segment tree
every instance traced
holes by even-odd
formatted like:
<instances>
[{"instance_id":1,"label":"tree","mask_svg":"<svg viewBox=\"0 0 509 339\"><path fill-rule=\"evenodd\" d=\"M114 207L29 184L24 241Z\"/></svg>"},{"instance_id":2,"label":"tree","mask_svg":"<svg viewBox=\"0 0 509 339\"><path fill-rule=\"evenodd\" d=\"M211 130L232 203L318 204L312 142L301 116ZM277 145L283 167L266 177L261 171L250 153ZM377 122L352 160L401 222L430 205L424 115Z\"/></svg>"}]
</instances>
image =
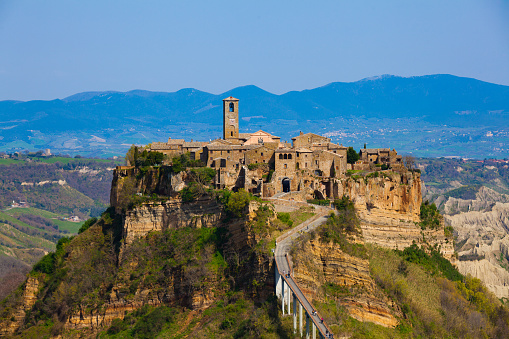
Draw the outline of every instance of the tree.
<instances>
[{"instance_id":1,"label":"tree","mask_svg":"<svg viewBox=\"0 0 509 339\"><path fill-rule=\"evenodd\" d=\"M129 149L127 152L125 158L127 167L128 166L135 166L135 162L137 157L137 151L138 153L137 147L133 144Z\"/></svg>"},{"instance_id":2,"label":"tree","mask_svg":"<svg viewBox=\"0 0 509 339\"><path fill-rule=\"evenodd\" d=\"M406 155L402 157L403 162L406 167L410 170L414 169L415 165L415 157L412 155Z\"/></svg>"},{"instance_id":3,"label":"tree","mask_svg":"<svg viewBox=\"0 0 509 339\"><path fill-rule=\"evenodd\" d=\"M352 164L354 164L358 159L359 161L359 154L352 148L354 147L348 147L347 154L347 163Z\"/></svg>"}]
</instances>

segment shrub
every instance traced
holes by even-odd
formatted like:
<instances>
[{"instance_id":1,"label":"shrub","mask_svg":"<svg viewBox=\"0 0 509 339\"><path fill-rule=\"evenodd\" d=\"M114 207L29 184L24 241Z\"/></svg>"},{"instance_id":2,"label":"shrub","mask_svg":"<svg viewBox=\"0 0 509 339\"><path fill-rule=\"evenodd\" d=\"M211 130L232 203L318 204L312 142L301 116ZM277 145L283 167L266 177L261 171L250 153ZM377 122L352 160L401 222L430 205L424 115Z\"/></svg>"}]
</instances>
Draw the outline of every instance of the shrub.
<instances>
[{"instance_id":1,"label":"shrub","mask_svg":"<svg viewBox=\"0 0 509 339\"><path fill-rule=\"evenodd\" d=\"M226 204L225 209L228 214L234 217L241 218L245 208L249 203L252 198L248 192L241 188L238 192L231 193Z\"/></svg>"},{"instance_id":2,"label":"shrub","mask_svg":"<svg viewBox=\"0 0 509 339\"><path fill-rule=\"evenodd\" d=\"M441 216L435 204L434 203L430 204L427 200L421 204L420 217L421 221L419 224L423 230L427 228L436 229L440 226Z\"/></svg>"},{"instance_id":3,"label":"shrub","mask_svg":"<svg viewBox=\"0 0 509 339\"><path fill-rule=\"evenodd\" d=\"M78 232L78 234L80 234L87 230L88 228L97 222L97 218L93 217L95 218L91 218L85 221L81 227Z\"/></svg>"},{"instance_id":4,"label":"shrub","mask_svg":"<svg viewBox=\"0 0 509 339\"><path fill-rule=\"evenodd\" d=\"M281 212L277 214L277 218L288 225L289 227L293 226L293 221L291 220L290 213Z\"/></svg>"},{"instance_id":5,"label":"shrub","mask_svg":"<svg viewBox=\"0 0 509 339\"><path fill-rule=\"evenodd\" d=\"M464 277L448 260L444 258L436 248L432 248L429 255L424 249L420 248L415 244L410 245L412 246L406 248L402 251L396 250L397 253L409 262L415 263L423 267L427 271L433 274L442 273L443 276L452 281L461 281Z\"/></svg>"}]
</instances>

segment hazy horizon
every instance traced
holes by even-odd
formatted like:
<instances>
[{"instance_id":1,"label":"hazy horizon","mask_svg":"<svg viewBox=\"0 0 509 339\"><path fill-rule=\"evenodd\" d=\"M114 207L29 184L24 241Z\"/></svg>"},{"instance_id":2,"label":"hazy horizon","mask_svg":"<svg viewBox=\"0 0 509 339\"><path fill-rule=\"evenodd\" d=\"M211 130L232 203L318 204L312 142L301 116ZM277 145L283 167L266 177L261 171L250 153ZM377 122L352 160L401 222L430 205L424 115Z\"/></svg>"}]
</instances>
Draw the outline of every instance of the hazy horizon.
<instances>
[{"instance_id":1,"label":"hazy horizon","mask_svg":"<svg viewBox=\"0 0 509 339\"><path fill-rule=\"evenodd\" d=\"M222 93L233 88L251 84L275 94L318 87L333 82L351 82L377 75L392 74L405 77L435 74L449 74L509 86L509 2L500 0L481 1L477 0L429 1L348 2L324 1L319 4L307 3L259 1L255 3L227 1L210 3L205 1L179 2L154 1L149 3L107 1L72 2L61 0L38 1L24 0L3 0L0 6L0 100L51 100L83 92L113 90L123 92L135 89L152 91L173 92L183 88L194 88L211 93Z\"/></svg>"}]
</instances>

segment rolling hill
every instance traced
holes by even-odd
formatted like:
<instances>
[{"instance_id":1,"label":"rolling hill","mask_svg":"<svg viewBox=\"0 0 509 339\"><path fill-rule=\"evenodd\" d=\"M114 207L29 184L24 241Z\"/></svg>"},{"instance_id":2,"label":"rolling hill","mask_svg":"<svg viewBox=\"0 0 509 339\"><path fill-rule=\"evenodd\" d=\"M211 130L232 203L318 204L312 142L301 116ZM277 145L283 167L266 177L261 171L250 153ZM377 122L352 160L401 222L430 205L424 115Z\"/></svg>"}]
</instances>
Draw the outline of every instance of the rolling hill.
<instances>
[{"instance_id":1,"label":"rolling hill","mask_svg":"<svg viewBox=\"0 0 509 339\"><path fill-rule=\"evenodd\" d=\"M406 78L387 75L349 83L337 82L318 88L275 95L252 85L239 87L218 95L211 94L194 89L184 89L171 93L136 90L128 92L89 92L76 94L67 98L48 101L0 101L0 150L7 151L49 148L56 152L90 155L120 155L133 143L145 144L154 141L162 141L170 136L208 140L221 135L222 113L221 100L230 95L240 99L241 130L255 131L261 128L288 140L301 130L327 134L337 141L357 147L366 142L373 147L387 143L405 152L413 152L418 156L469 155L503 157L508 154L505 144L509 135L509 87L450 75L434 75ZM404 133L413 135L410 140ZM455 150L460 154L450 154Z\"/></svg>"}]
</instances>

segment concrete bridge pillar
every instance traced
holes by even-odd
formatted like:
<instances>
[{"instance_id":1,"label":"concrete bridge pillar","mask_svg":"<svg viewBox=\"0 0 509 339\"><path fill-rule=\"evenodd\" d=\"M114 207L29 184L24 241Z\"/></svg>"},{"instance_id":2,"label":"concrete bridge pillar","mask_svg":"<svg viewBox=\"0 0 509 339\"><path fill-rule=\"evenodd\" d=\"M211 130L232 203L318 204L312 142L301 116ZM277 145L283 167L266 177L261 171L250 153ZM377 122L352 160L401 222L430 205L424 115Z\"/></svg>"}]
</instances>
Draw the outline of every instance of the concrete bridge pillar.
<instances>
[{"instance_id":1,"label":"concrete bridge pillar","mask_svg":"<svg viewBox=\"0 0 509 339\"><path fill-rule=\"evenodd\" d=\"M282 314L284 317L285 313L285 283L284 279L280 279L282 280L282 298L281 296L282 304Z\"/></svg>"},{"instance_id":2,"label":"concrete bridge pillar","mask_svg":"<svg viewBox=\"0 0 509 339\"><path fill-rule=\"evenodd\" d=\"M299 310L300 316L299 323L300 335L302 338L303 334L303 307L301 303L299 301Z\"/></svg>"},{"instance_id":3,"label":"concrete bridge pillar","mask_svg":"<svg viewBox=\"0 0 509 339\"><path fill-rule=\"evenodd\" d=\"M295 294L293 294L293 322L294 334L298 333L297 332L297 299Z\"/></svg>"},{"instance_id":4,"label":"concrete bridge pillar","mask_svg":"<svg viewBox=\"0 0 509 339\"><path fill-rule=\"evenodd\" d=\"M275 292L277 297L280 298L282 297L282 280L283 280L277 268L275 268Z\"/></svg>"},{"instance_id":5,"label":"concrete bridge pillar","mask_svg":"<svg viewBox=\"0 0 509 339\"><path fill-rule=\"evenodd\" d=\"M313 339L316 339L316 326L314 322L312 324L312 333Z\"/></svg>"},{"instance_id":6,"label":"concrete bridge pillar","mask_svg":"<svg viewBox=\"0 0 509 339\"><path fill-rule=\"evenodd\" d=\"M310 330L309 328L310 318L307 312L306 313L306 339L310 339Z\"/></svg>"},{"instance_id":7,"label":"concrete bridge pillar","mask_svg":"<svg viewBox=\"0 0 509 339\"><path fill-rule=\"evenodd\" d=\"M288 284L287 285L287 312L290 316L291 314L291 304L290 306L291 300L291 296L292 292Z\"/></svg>"}]
</instances>

